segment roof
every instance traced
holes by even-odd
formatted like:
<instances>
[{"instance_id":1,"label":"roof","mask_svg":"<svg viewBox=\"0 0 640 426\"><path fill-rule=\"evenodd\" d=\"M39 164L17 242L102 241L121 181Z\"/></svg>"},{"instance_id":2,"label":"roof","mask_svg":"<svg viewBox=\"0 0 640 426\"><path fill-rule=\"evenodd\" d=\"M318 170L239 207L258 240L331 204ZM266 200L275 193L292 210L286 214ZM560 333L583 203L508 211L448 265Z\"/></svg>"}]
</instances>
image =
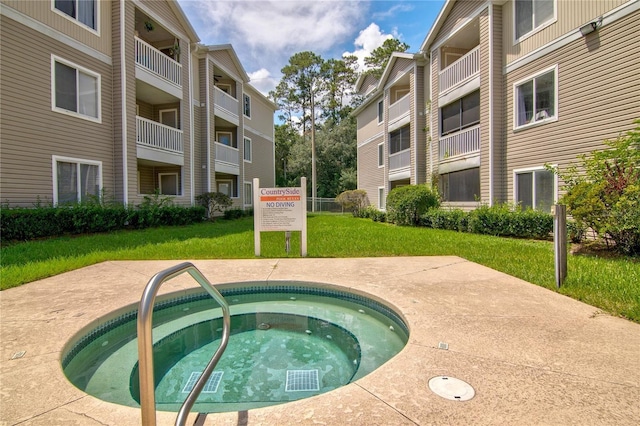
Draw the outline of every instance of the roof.
<instances>
[{"instance_id":1,"label":"roof","mask_svg":"<svg viewBox=\"0 0 640 426\"><path fill-rule=\"evenodd\" d=\"M220 45L203 45L202 48L209 52L218 51L227 51L231 58L236 68L241 74L240 76L244 84L245 83L249 83L250 79L231 44L222 44Z\"/></svg>"},{"instance_id":2,"label":"roof","mask_svg":"<svg viewBox=\"0 0 640 426\"><path fill-rule=\"evenodd\" d=\"M430 30L422 44L420 50L422 52L428 52L430 44L432 44L440 30L448 15L457 0L446 0L446 1L441 10Z\"/></svg>"},{"instance_id":3,"label":"roof","mask_svg":"<svg viewBox=\"0 0 640 426\"><path fill-rule=\"evenodd\" d=\"M167 0L170 7L176 15L183 27L183 28L187 30L188 36L192 42L196 43L200 41L200 39L195 30L188 19L183 10L177 1L178 0Z\"/></svg>"}]
</instances>

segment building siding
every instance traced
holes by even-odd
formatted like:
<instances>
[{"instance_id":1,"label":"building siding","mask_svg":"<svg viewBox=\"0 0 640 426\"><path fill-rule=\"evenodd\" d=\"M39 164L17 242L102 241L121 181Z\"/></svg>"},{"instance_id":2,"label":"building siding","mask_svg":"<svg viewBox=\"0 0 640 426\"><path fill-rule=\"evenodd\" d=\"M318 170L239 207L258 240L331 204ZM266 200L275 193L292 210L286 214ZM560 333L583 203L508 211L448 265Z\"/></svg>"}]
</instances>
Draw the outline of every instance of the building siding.
<instances>
[{"instance_id":1,"label":"building siding","mask_svg":"<svg viewBox=\"0 0 640 426\"><path fill-rule=\"evenodd\" d=\"M384 130L382 123L378 123L378 104L382 97L379 97L371 102L366 108L361 111L357 118L357 140L361 142L365 141L377 135Z\"/></svg>"},{"instance_id":2,"label":"building siding","mask_svg":"<svg viewBox=\"0 0 640 426\"><path fill-rule=\"evenodd\" d=\"M460 25L465 23L468 18L479 8L487 4L487 1L469 0L458 0L453 6L446 19L438 32L438 35L434 41L434 45L440 43L442 39L448 37L450 33Z\"/></svg>"},{"instance_id":3,"label":"building siding","mask_svg":"<svg viewBox=\"0 0 640 426\"><path fill-rule=\"evenodd\" d=\"M52 166L52 155L102 162L103 185L108 192L113 193L113 166L112 111L111 94L113 89L111 67L103 62L90 57L2 15L0 32L3 44L2 53L4 58L11 57L10 61L3 59L0 63L0 77L2 92L0 99L2 118L0 127L2 138L0 161L2 194L3 200L10 200L11 205L31 206L39 198L42 202L53 201ZM51 52L59 52L55 55L101 75L101 124L91 121L52 111Z\"/></svg>"},{"instance_id":4,"label":"building siding","mask_svg":"<svg viewBox=\"0 0 640 426\"><path fill-rule=\"evenodd\" d=\"M505 2L503 17L504 27L503 40L505 60L506 65L530 53L536 49L568 33L576 30L584 24L619 6L629 2L628 0L569 1L561 0L556 0L557 9L556 11L557 21L538 31L516 43L514 36L514 1Z\"/></svg>"},{"instance_id":5,"label":"building siding","mask_svg":"<svg viewBox=\"0 0 640 426\"><path fill-rule=\"evenodd\" d=\"M576 41L508 74L506 78L505 92L506 97L507 173L509 197L513 194L513 169L541 166L547 163L558 164L561 168L578 161L577 156L604 147L602 142L606 139L614 139L621 133L633 128L633 120L639 118L640 104L640 61L629 58L640 58L640 46L638 42L636 25L640 19L640 12L635 12L587 37ZM558 65L558 120L519 131L513 131L513 83L553 65Z\"/></svg>"},{"instance_id":6,"label":"building siding","mask_svg":"<svg viewBox=\"0 0 640 426\"><path fill-rule=\"evenodd\" d=\"M487 8L480 13L480 79L481 83L480 90L480 194L480 201L488 203L489 199L490 177L490 159L489 155L490 149L490 98L492 95L490 91L490 55L489 18L489 14Z\"/></svg>"},{"instance_id":7,"label":"building siding","mask_svg":"<svg viewBox=\"0 0 640 426\"><path fill-rule=\"evenodd\" d=\"M369 202L376 208L378 205L378 188L385 185L385 167L378 167L378 145L383 142L383 138L381 137L358 148L357 163L357 172L358 188L366 191ZM384 149L385 157L387 157L387 148L385 145Z\"/></svg>"}]
</instances>

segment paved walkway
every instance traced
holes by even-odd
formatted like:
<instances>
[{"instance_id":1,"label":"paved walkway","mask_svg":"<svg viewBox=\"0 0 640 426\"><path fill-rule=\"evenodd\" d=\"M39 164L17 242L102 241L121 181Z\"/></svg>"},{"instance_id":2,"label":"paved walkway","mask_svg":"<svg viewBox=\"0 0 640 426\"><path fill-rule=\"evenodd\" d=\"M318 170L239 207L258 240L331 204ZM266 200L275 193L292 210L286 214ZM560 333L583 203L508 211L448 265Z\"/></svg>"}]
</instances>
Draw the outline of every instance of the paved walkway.
<instances>
[{"instance_id":1,"label":"paved walkway","mask_svg":"<svg viewBox=\"0 0 640 426\"><path fill-rule=\"evenodd\" d=\"M211 414L197 420L198 425L261 425L321 424L332 425L460 425L465 424L640 425L640 325L600 313L596 308L457 257L408 257L404 258L215 260L193 262L213 283L255 281L267 284L280 280L312 281L346 286L385 300L403 314L410 328L409 343L402 352L373 373L352 384L323 395L286 404L243 412ZM139 425L140 410L103 402L78 390L67 381L59 365L66 343L91 322L125 305L137 303L147 282L156 272L180 262L176 261L107 262L0 292L0 425ZM442 375L458 378L472 385L477 395L467 402L451 401L432 393L428 386L429 378ZM197 286L187 275L167 282L161 289L161 294ZM173 424L176 414L158 412L158 425ZM24 351L24 357L11 359L16 353ZM449 344L447 350L438 348L441 342ZM197 421L194 413L189 424Z\"/></svg>"}]
</instances>

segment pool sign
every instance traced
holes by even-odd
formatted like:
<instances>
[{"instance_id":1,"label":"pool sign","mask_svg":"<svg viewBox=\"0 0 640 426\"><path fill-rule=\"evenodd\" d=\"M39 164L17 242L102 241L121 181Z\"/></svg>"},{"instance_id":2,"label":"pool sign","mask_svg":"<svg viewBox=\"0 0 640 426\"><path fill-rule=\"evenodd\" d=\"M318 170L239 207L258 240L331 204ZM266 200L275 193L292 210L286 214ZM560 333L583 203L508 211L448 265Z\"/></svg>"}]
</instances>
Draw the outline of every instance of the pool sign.
<instances>
[{"instance_id":1,"label":"pool sign","mask_svg":"<svg viewBox=\"0 0 640 426\"><path fill-rule=\"evenodd\" d=\"M307 234L306 205L306 177L301 177L301 187L275 188L260 188L258 178L253 178L254 232L255 255L260 257L260 232L273 231L301 231L301 256L306 257Z\"/></svg>"}]
</instances>

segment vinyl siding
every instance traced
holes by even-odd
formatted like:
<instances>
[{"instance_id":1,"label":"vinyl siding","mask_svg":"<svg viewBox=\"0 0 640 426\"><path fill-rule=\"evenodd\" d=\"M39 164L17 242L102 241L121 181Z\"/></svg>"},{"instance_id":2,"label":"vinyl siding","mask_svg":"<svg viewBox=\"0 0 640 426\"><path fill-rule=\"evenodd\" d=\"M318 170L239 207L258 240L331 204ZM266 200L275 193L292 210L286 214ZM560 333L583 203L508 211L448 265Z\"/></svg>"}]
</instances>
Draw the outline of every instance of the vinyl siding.
<instances>
[{"instance_id":1,"label":"vinyl siding","mask_svg":"<svg viewBox=\"0 0 640 426\"><path fill-rule=\"evenodd\" d=\"M167 0L163 1L153 0L138 0L145 10L153 11L152 12L155 16L151 18L156 20L170 32L181 31L184 35L186 32L182 27L181 20L176 15L169 4L169 1L176 1L174 0ZM186 52L186 48L182 50ZM185 54L180 56L186 56Z\"/></svg>"},{"instance_id":2,"label":"vinyl siding","mask_svg":"<svg viewBox=\"0 0 640 426\"><path fill-rule=\"evenodd\" d=\"M260 187L275 187L274 172L275 167L274 158L274 142L260 135L250 132L245 129L245 137L251 139L252 147L252 163L244 162L244 181L251 181L255 177L260 178Z\"/></svg>"},{"instance_id":3,"label":"vinyl siding","mask_svg":"<svg viewBox=\"0 0 640 426\"><path fill-rule=\"evenodd\" d=\"M415 144L412 150L412 183L422 184L426 182L427 175L426 166L426 135L425 128L427 124L426 122L425 109L426 109L424 84L425 66L417 66L416 69L415 77L412 81L412 90L410 91L412 98L411 107L412 109L411 114L412 120L415 124L413 127Z\"/></svg>"},{"instance_id":4,"label":"vinyl siding","mask_svg":"<svg viewBox=\"0 0 640 426\"><path fill-rule=\"evenodd\" d=\"M564 0L556 0L557 12L556 10L557 21L516 43L514 37L514 1L505 2L503 17L504 26L503 40L505 60L507 64L558 38L572 31L576 31L582 25L621 5L630 2L626 0L569 1Z\"/></svg>"},{"instance_id":5,"label":"vinyl siding","mask_svg":"<svg viewBox=\"0 0 640 426\"><path fill-rule=\"evenodd\" d=\"M602 28L591 36L576 41L508 74L506 78L506 131L508 147L506 158L509 197L513 197L513 169L542 166L546 163L557 164L562 168L578 161L577 156L604 147L603 140L616 138L620 134L634 127L632 121L640 116L640 60L630 60L630 58L640 58L640 44L637 37L637 24L640 19L640 11L635 13ZM513 83L553 65L558 65L558 121L548 123L518 131L513 131Z\"/></svg>"},{"instance_id":6,"label":"vinyl siding","mask_svg":"<svg viewBox=\"0 0 640 426\"><path fill-rule=\"evenodd\" d=\"M377 85L378 84L378 80L372 75L367 75L364 79L363 83L362 83L359 91L358 92L359 95L365 95L370 92L369 91L374 89Z\"/></svg>"},{"instance_id":7,"label":"vinyl siding","mask_svg":"<svg viewBox=\"0 0 640 426\"><path fill-rule=\"evenodd\" d=\"M225 50L214 50L209 53L213 59L215 63L223 67L226 71L234 74L234 77L240 79L243 73L237 68L230 54Z\"/></svg>"},{"instance_id":8,"label":"vinyl siding","mask_svg":"<svg viewBox=\"0 0 640 426\"><path fill-rule=\"evenodd\" d=\"M479 16L480 26L480 79L481 83L480 92L480 197L482 202L488 202L489 198L490 178L489 156L490 132L490 81L489 77L490 71L490 54L489 21L488 10L484 9Z\"/></svg>"},{"instance_id":9,"label":"vinyl siding","mask_svg":"<svg viewBox=\"0 0 640 426\"><path fill-rule=\"evenodd\" d=\"M396 78L400 77L404 74L406 69L412 64L412 60L404 58L397 58L391 70L390 71L386 80L387 83L392 83Z\"/></svg>"},{"instance_id":10,"label":"vinyl siding","mask_svg":"<svg viewBox=\"0 0 640 426\"><path fill-rule=\"evenodd\" d=\"M244 84L245 91L251 98L251 119L244 117L244 127L250 127L253 131L261 133L269 138L273 138L274 126L274 108L264 99L262 95L258 93L249 86Z\"/></svg>"},{"instance_id":11,"label":"vinyl siding","mask_svg":"<svg viewBox=\"0 0 640 426\"><path fill-rule=\"evenodd\" d=\"M111 67L100 61L74 50L51 38L2 16L0 30L3 57L11 57L11 61L5 60L0 61L0 84L2 91L0 102L2 117L0 125L1 143L0 174L3 200L9 200L12 205L32 206L38 197L44 202L53 200L52 167L52 155L102 162L103 184L107 191L113 195L113 124L111 94L113 89ZM101 75L101 124L91 121L52 111L51 52L57 52L57 56Z\"/></svg>"},{"instance_id":12,"label":"vinyl siding","mask_svg":"<svg viewBox=\"0 0 640 426\"><path fill-rule=\"evenodd\" d=\"M492 109L492 128L493 150L493 204L504 202L508 199L507 192L507 184L506 171L504 167L504 157L506 152L504 132L506 124L504 110L504 95L503 64L502 41L503 22L502 18L503 8L497 5L492 5L492 16L493 32L492 37L493 75L492 86L491 90L493 102Z\"/></svg>"},{"instance_id":13,"label":"vinyl siding","mask_svg":"<svg viewBox=\"0 0 640 426\"><path fill-rule=\"evenodd\" d=\"M99 35L92 30L62 13L55 12L52 6L51 0L30 1L20 0L0 0L1 3L58 31L106 55L111 55L111 12L112 1L99 1L98 25Z\"/></svg>"},{"instance_id":14,"label":"vinyl siding","mask_svg":"<svg viewBox=\"0 0 640 426\"><path fill-rule=\"evenodd\" d=\"M357 139L359 143L363 142L383 131L383 124L378 122L378 104L382 97L380 97L369 104L365 109L361 111L357 118Z\"/></svg>"},{"instance_id":15,"label":"vinyl siding","mask_svg":"<svg viewBox=\"0 0 640 426\"><path fill-rule=\"evenodd\" d=\"M370 204L376 207L378 206L378 187L385 186L385 167L378 168L378 145L383 142L383 138L381 137L357 149L357 171L358 189L365 190L367 194ZM385 156L387 158L387 147L384 148Z\"/></svg>"},{"instance_id":16,"label":"vinyl siding","mask_svg":"<svg viewBox=\"0 0 640 426\"><path fill-rule=\"evenodd\" d=\"M206 140L203 139L204 131L202 120L203 112L204 108L198 106L194 106L194 126L192 130L194 133L194 161L193 165L194 171L194 192L196 196L206 192L206 188L203 187L203 174L206 174L206 170L201 167L205 164L203 160L202 147L206 147ZM194 61L193 64L197 67L198 63Z\"/></svg>"},{"instance_id":17,"label":"vinyl siding","mask_svg":"<svg viewBox=\"0 0 640 426\"><path fill-rule=\"evenodd\" d=\"M486 1L470 0L457 0L445 21L438 32L439 33L438 37L434 40L434 44L439 43L441 39L448 37L449 33L457 27L465 22L468 18L471 15L479 8L486 4Z\"/></svg>"}]
</instances>

